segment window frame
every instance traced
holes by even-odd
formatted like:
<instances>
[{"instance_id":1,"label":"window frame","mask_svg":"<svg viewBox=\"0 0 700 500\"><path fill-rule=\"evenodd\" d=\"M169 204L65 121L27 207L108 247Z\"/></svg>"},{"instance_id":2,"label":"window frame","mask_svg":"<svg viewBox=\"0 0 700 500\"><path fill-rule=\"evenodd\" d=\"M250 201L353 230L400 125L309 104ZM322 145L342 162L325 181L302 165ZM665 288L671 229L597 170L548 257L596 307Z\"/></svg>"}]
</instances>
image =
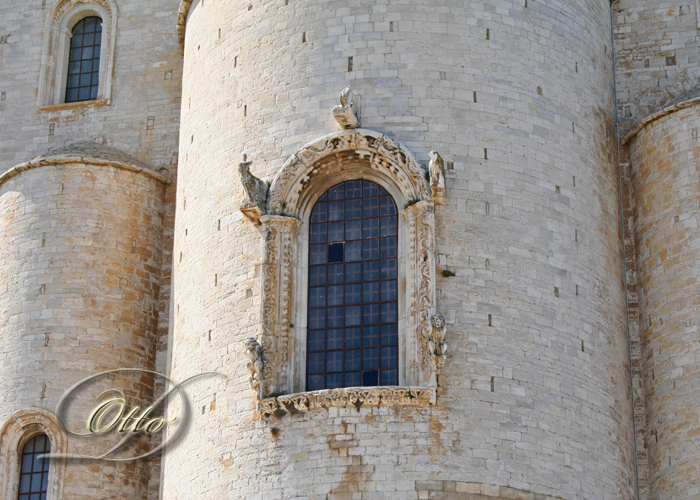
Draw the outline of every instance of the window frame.
<instances>
[{"instance_id":1,"label":"window frame","mask_svg":"<svg viewBox=\"0 0 700 500\"><path fill-rule=\"evenodd\" d=\"M46 22L43 55L38 97L38 107L43 107L59 105L77 106L97 103L110 104L115 44L115 38L117 30L117 7L112 0L94 0L89 3L84 3L80 0L64 0L56 3L49 14ZM83 19L92 16L99 17L102 21L102 36L100 54L98 95L96 99L65 103L70 47L73 27Z\"/></svg>"},{"instance_id":2,"label":"window frame","mask_svg":"<svg viewBox=\"0 0 700 500\"><path fill-rule=\"evenodd\" d=\"M329 134L306 146L290 157L272 182L267 200L267 214L259 218L263 234L261 324L260 342L263 352L263 381L257 395L259 400L258 411L261 416L269 415L291 403L297 409L343 405L366 401L372 404L434 404L438 370L429 349L431 330L430 319L435 313L435 222L432 195L424 170L407 150L382 134L367 129L352 129ZM314 205L327 190L341 181L360 179L373 182L384 188L393 198L398 210L399 366L399 386L360 387L353 389L324 389L307 393L305 385L307 324L309 220ZM290 396L297 399L285 403Z\"/></svg>"},{"instance_id":3,"label":"window frame","mask_svg":"<svg viewBox=\"0 0 700 500\"><path fill-rule=\"evenodd\" d=\"M15 500L19 497L19 491L22 453L25 446L29 440L40 434L46 435L50 442L52 454L65 454L67 450L67 440L57 418L51 413L45 410L33 409L19 412L12 416L0 430L0 485L5 485L4 490L0 490L8 499ZM66 461L62 460L52 460L49 469L47 500L62 500Z\"/></svg>"}]
</instances>

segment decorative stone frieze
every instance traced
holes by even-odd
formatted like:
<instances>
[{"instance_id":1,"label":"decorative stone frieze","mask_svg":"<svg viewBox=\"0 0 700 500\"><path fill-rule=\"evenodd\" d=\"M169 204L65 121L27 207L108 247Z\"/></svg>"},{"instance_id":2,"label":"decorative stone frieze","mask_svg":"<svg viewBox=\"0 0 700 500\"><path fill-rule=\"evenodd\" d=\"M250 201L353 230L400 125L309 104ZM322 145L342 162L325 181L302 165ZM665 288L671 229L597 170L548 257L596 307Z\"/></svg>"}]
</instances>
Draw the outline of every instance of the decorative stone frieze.
<instances>
[{"instance_id":1,"label":"decorative stone frieze","mask_svg":"<svg viewBox=\"0 0 700 500\"><path fill-rule=\"evenodd\" d=\"M369 388L353 387L309 392L268 398L258 401L258 413L264 418L309 411L319 408L342 407L379 406L383 405L406 406L424 406L436 404L436 389L420 387L377 387Z\"/></svg>"}]
</instances>

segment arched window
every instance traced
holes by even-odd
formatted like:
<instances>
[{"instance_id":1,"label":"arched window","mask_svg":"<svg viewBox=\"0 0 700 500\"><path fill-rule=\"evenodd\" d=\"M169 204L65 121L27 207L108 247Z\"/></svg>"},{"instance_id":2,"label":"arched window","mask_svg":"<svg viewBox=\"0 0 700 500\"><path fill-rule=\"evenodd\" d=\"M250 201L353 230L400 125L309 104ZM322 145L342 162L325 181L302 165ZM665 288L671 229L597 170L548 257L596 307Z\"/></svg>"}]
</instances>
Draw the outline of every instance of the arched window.
<instances>
[{"instance_id":1,"label":"arched window","mask_svg":"<svg viewBox=\"0 0 700 500\"><path fill-rule=\"evenodd\" d=\"M110 100L118 12L114 0L56 0L47 16L38 98L39 107L80 102L97 101L101 104L108 104Z\"/></svg>"},{"instance_id":2,"label":"arched window","mask_svg":"<svg viewBox=\"0 0 700 500\"><path fill-rule=\"evenodd\" d=\"M81 20L73 26L70 44L65 103L97 99L98 94L101 41L102 33L102 20L94 15Z\"/></svg>"},{"instance_id":3,"label":"arched window","mask_svg":"<svg viewBox=\"0 0 700 500\"><path fill-rule=\"evenodd\" d=\"M397 256L398 214L395 202L385 189L370 181L354 180L336 185L320 197L313 209L310 222L309 237L308 318L306 388L312 390L362 386L398 385L398 295Z\"/></svg>"},{"instance_id":4,"label":"arched window","mask_svg":"<svg viewBox=\"0 0 700 500\"><path fill-rule=\"evenodd\" d=\"M48 491L50 461L47 459L39 459L41 455L49 453L51 448L49 438L44 434L39 434L31 438L24 446L21 455L21 465L19 481L19 489L18 500L46 500Z\"/></svg>"}]
</instances>

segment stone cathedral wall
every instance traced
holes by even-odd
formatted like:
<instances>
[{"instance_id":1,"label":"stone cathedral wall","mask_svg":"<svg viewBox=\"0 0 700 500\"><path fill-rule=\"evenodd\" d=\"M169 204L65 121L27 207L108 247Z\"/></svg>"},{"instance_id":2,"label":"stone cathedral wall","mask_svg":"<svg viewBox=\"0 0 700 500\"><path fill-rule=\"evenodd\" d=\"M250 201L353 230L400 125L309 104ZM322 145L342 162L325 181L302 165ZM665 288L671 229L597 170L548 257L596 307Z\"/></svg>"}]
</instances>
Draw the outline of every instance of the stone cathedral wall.
<instances>
[{"instance_id":1,"label":"stone cathedral wall","mask_svg":"<svg viewBox=\"0 0 700 500\"><path fill-rule=\"evenodd\" d=\"M0 375L0 428L36 408L55 412L59 400L69 388L90 375L116 368L148 368L154 365L162 250L164 184L157 179L138 172L87 162L46 162L42 165L34 165L10 178L0 178L0 225L3 251L0 260ZM122 464L73 462L52 467L64 470L63 498L80 500L123 497L146 499L150 462L139 461ZM103 383L75 393L64 416L66 425L74 432L85 432L85 419L96 404L96 397L102 390L120 386L131 406L150 404L153 396L153 380L118 376L113 385ZM68 448L54 451L97 457L107 450L110 440L67 437ZM3 494L8 481L18 481L18 477L6 477L0 472ZM5 454L3 464L16 458ZM0 453L11 453L4 445Z\"/></svg>"},{"instance_id":2,"label":"stone cathedral wall","mask_svg":"<svg viewBox=\"0 0 700 500\"><path fill-rule=\"evenodd\" d=\"M177 379L213 369L230 377L197 382L190 392L194 410L190 431L164 457L163 498L339 499L497 498L636 499L634 442L621 242L609 2L598 0L561 2L489 1L394 2L299 0L225 1L201 0L187 4L174 261L172 376ZM388 135L427 165L429 151L437 150L447 162L446 206L436 206L437 311L446 315L449 349L434 405L316 409L262 419L256 413L255 394L248 387L242 341L261 332L262 230L238 211L245 196L236 170L245 153L258 177L272 177L300 147L337 129L330 112L346 84L351 82L361 126Z\"/></svg>"},{"instance_id":3,"label":"stone cathedral wall","mask_svg":"<svg viewBox=\"0 0 700 500\"><path fill-rule=\"evenodd\" d=\"M700 388L700 352L697 346L697 337L700 324L698 317L700 265L698 222L700 206L700 183L698 133L700 122L699 108L696 104L659 118L639 131L629 144L634 218L634 229L639 299L640 328L642 337L642 364L646 403L647 447L649 455L651 499L669 498L688 499L697 497L700 486L697 420L700 416L697 404Z\"/></svg>"}]
</instances>

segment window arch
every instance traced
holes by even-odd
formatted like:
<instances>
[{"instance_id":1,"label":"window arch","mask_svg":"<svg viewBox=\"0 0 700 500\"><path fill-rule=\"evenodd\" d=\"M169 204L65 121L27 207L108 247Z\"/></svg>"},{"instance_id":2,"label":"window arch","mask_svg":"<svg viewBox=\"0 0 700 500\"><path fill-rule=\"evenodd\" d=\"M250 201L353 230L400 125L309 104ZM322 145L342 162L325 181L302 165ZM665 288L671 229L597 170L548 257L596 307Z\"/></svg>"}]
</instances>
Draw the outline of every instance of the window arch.
<instances>
[{"instance_id":1,"label":"window arch","mask_svg":"<svg viewBox=\"0 0 700 500\"><path fill-rule=\"evenodd\" d=\"M93 0L89 3L79 0L59 0L53 5L46 22L46 31L39 90L39 106L46 106L72 102L87 101L109 102L111 95L111 87L117 16L117 9L113 0ZM95 35L90 43L90 33L78 33L96 17L100 22L93 25ZM77 82L69 82L69 77L79 75ZM76 74L76 61L80 61L80 66ZM81 90L68 92L74 88L90 90ZM95 38L99 38L99 42L95 43ZM99 58L93 56L99 52ZM87 73L91 82L87 82ZM94 80L95 89L92 88Z\"/></svg>"},{"instance_id":2,"label":"window arch","mask_svg":"<svg viewBox=\"0 0 700 500\"><path fill-rule=\"evenodd\" d=\"M284 403L290 396L279 397L274 401L265 398L271 394L291 394L316 388L306 379L309 332L322 329L308 323L309 279L311 238L312 210L328 191L340 182L368 182L384 190L393 201L397 214L396 260L397 264L397 387L382 389L381 380L370 390L335 389L328 393L303 393L297 397L324 401L319 405L356 404L358 398L380 404L429 404L435 399L436 365L429 349L432 327L430 321L435 312L434 219L431 191L423 169L407 151L390 139L371 130L353 129L330 134L304 147L288 160L272 181L267 199L267 214L259 218L263 228L262 297L262 332L260 340L263 350L264 369L259 412L267 416L288 403L299 409L317 404L295 400ZM337 384L325 385L329 389Z\"/></svg>"},{"instance_id":3,"label":"window arch","mask_svg":"<svg viewBox=\"0 0 700 500\"><path fill-rule=\"evenodd\" d=\"M64 454L67 450L67 442L60 424L53 414L45 410L33 409L19 412L12 416L0 430L0 495L11 500L61 500L65 473L65 461L48 461L38 460L38 456L44 453L53 453Z\"/></svg>"}]
</instances>

